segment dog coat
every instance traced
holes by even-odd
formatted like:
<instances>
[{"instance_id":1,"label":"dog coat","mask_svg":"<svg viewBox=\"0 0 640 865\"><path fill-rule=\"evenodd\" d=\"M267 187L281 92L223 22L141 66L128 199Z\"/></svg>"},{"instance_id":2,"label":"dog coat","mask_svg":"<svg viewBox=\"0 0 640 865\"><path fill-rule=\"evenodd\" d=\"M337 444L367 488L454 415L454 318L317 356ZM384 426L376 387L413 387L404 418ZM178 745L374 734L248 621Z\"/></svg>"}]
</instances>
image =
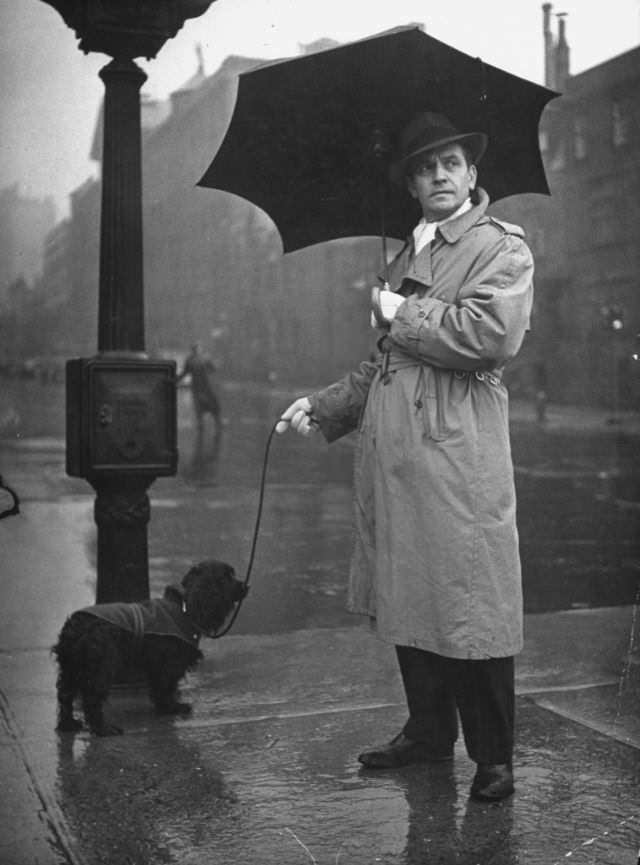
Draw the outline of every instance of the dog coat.
<instances>
[{"instance_id":1,"label":"dog coat","mask_svg":"<svg viewBox=\"0 0 640 865\"><path fill-rule=\"evenodd\" d=\"M194 646L198 646L200 635L194 629L193 623L176 604L164 598L160 598L130 603L120 602L101 604L84 608L80 611L102 619L133 633L139 642L145 634L177 637Z\"/></svg>"}]
</instances>

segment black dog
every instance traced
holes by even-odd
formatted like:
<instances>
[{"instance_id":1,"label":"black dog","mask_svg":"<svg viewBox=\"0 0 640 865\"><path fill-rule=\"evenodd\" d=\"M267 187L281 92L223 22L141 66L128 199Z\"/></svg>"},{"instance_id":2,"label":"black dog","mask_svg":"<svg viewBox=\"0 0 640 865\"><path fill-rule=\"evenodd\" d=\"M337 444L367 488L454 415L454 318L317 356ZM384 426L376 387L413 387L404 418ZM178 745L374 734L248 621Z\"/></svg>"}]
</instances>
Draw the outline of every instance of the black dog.
<instances>
[{"instance_id":1,"label":"black dog","mask_svg":"<svg viewBox=\"0 0 640 865\"><path fill-rule=\"evenodd\" d=\"M58 709L57 731L76 731L82 728L82 722L74 717L73 703L77 695L81 697L85 720L92 734L104 736L122 733L122 728L104 723L103 708L111 687L120 671L133 668L142 670L149 685L149 696L157 711L164 714L190 714L191 705L177 701L178 682L203 656L198 647L201 635L213 636L246 592L245 585L236 579L231 565L210 559L200 563L189 570L180 584L168 586L163 598L128 604L103 604L76 611L67 619L53 648L59 667L57 683Z\"/></svg>"}]
</instances>

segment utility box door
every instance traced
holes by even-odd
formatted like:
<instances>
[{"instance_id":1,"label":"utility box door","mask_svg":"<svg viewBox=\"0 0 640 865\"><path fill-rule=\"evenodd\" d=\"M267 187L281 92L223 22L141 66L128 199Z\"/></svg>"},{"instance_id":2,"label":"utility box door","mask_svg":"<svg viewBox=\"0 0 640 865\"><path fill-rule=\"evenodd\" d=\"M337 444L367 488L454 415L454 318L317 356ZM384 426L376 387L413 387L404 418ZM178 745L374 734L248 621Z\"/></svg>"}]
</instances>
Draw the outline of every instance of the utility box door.
<instances>
[{"instance_id":1,"label":"utility box door","mask_svg":"<svg viewBox=\"0 0 640 865\"><path fill-rule=\"evenodd\" d=\"M175 387L176 368L173 361L128 360L92 358L71 360L67 364L67 473L72 476L82 476L128 473L146 473L155 475L174 475L177 467L177 433Z\"/></svg>"}]
</instances>

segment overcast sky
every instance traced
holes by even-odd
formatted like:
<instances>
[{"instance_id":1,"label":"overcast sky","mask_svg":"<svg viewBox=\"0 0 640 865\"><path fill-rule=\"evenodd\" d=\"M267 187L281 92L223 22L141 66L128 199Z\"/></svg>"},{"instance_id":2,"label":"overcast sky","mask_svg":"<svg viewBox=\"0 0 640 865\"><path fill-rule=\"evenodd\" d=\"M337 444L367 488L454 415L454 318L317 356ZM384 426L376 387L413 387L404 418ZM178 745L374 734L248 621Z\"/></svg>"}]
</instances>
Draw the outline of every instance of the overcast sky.
<instances>
[{"instance_id":1,"label":"overcast sky","mask_svg":"<svg viewBox=\"0 0 640 865\"><path fill-rule=\"evenodd\" d=\"M458 0L454 3L403 0L376 3L371 0L217 0L201 18L193 19L163 47L154 61L140 63L149 76L143 92L162 98L185 82L197 69L195 44L202 46L207 74L213 73L228 54L260 58L273 58L298 54L298 46L326 36L344 42L410 23L422 23L431 35L489 63L543 84L542 4L537 0ZM2 133L0 137L0 188L18 182L24 194L39 197L54 196L60 217L66 215L68 194L96 171L87 156L104 87L97 73L109 60L105 55L85 55L77 48L77 39L58 13L43 0L0 0L0 65ZM573 75L636 47L640 42L640 0L564 0L553 5L553 14L566 12Z\"/></svg>"}]
</instances>

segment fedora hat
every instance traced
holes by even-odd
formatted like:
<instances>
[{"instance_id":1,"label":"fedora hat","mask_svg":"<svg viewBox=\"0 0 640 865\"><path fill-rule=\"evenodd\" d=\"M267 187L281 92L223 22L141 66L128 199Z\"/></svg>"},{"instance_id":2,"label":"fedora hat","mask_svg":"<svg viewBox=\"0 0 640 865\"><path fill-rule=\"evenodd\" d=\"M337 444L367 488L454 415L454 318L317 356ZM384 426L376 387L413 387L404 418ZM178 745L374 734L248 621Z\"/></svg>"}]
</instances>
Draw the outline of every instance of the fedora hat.
<instances>
[{"instance_id":1,"label":"fedora hat","mask_svg":"<svg viewBox=\"0 0 640 865\"><path fill-rule=\"evenodd\" d=\"M418 115L406 125L402 132L400 141L401 157L390 166L389 175L392 180L398 182L402 180L407 165L410 159L422 153L453 143L458 143L470 151L473 164L477 164L484 154L487 144L487 136L480 132L462 133L457 130L449 119L443 115L431 112L425 112Z\"/></svg>"}]
</instances>

